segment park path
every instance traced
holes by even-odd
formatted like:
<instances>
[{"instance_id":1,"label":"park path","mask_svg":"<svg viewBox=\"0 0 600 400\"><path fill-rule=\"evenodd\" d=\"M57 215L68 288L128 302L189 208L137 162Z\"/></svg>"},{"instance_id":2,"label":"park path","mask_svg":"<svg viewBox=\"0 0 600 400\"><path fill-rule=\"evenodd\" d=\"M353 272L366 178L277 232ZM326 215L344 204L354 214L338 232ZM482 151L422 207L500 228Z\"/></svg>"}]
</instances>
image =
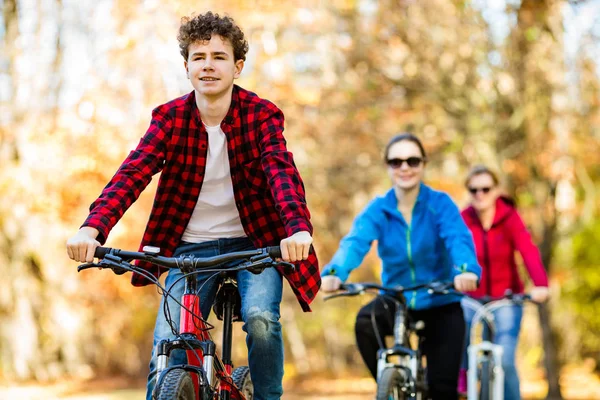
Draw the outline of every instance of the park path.
<instances>
[{"instance_id":1,"label":"park path","mask_svg":"<svg viewBox=\"0 0 600 400\"><path fill-rule=\"evenodd\" d=\"M133 382L117 378L102 380L61 382L50 385L30 384L11 385L0 383L0 400L144 400L144 382L139 381ZM289 383L285 385L285 393L282 400L369 400L374 398L375 386L371 378L337 379L327 379L314 377L295 385ZM600 400L600 377L587 368L577 367L566 369L561 378L563 389L564 400ZM543 399L547 387L541 375L537 376L531 375L522 380L522 390L525 400Z\"/></svg>"}]
</instances>

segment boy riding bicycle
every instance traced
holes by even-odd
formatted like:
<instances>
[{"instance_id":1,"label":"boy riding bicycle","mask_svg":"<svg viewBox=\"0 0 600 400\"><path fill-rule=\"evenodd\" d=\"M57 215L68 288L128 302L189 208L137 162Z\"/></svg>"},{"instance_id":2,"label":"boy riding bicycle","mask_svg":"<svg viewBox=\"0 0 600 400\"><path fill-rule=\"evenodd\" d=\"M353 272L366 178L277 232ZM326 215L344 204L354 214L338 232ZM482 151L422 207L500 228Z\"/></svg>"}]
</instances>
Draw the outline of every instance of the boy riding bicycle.
<instances>
[{"instance_id":1,"label":"boy riding bicycle","mask_svg":"<svg viewBox=\"0 0 600 400\"><path fill-rule=\"evenodd\" d=\"M247 335L248 354L255 399L278 399L282 396L283 360L283 344L279 320L282 291L282 274L288 280L304 311L310 311L309 305L319 291L320 279L316 255L310 252L312 229L303 183L283 136L283 114L275 105L234 84L242 71L248 46L243 33L231 18L208 12L189 18L183 18L178 37L185 68L194 89L191 93L154 108L151 125L135 150L130 153L100 196L90 207L90 214L79 231L66 243L69 257L80 262L93 260L94 249L105 242L110 231L155 175L161 173L153 208L139 249L149 245L159 247L164 256L187 254L203 257L241 250L280 244L283 261L300 262L295 272L269 269L257 276L246 271L237 274L238 288L242 301L241 315ZM200 274L197 281L201 291L203 317L207 318L216 291L215 278ZM172 337L174 332L160 311L157 317L154 340ZM147 398L151 397L156 375L155 358L153 354L148 379ZM164 269L144 263L139 264L156 277L164 273ZM147 285L149 281L137 273L131 279L135 286ZM177 281L180 270L172 270L167 277L167 286ZM179 309L173 304L169 308L172 314ZM176 284L183 287L183 279Z\"/></svg>"}]
</instances>

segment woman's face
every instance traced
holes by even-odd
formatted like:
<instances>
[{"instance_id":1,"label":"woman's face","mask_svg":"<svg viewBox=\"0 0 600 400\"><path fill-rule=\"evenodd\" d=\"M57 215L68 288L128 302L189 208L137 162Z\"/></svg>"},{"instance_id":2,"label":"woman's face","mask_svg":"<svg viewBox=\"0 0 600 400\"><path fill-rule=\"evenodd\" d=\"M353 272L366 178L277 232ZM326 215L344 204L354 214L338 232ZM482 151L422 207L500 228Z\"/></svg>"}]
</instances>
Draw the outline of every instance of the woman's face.
<instances>
[{"instance_id":1,"label":"woman's face","mask_svg":"<svg viewBox=\"0 0 600 400\"><path fill-rule=\"evenodd\" d=\"M421 183L424 173L424 169L425 163L423 155L418 145L411 141L407 140L402 140L393 144L389 149L387 156L388 173L394 185L400 189L405 190L409 190L415 188Z\"/></svg>"},{"instance_id":2,"label":"woman's face","mask_svg":"<svg viewBox=\"0 0 600 400\"><path fill-rule=\"evenodd\" d=\"M471 197L471 203L477 211L485 211L490 209L494 206L499 193L496 185L491 175L487 173L483 173L472 176L467 185L467 189L469 190Z\"/></svg>"}]
</instances>

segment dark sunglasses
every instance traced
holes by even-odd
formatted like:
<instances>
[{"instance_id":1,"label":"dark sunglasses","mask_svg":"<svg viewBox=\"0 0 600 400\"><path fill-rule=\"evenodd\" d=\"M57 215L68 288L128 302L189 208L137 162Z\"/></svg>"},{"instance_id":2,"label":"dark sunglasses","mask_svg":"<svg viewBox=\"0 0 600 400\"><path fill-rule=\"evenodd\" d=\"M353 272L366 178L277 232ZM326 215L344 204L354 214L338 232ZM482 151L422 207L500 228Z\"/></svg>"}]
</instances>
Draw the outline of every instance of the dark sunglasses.
<instances>
[{"instance_id":1,"label":"dark sunglasses","mask_svg":"<svg viewBox=\"0 0 600 400\"><path fill-rule=\"evenodd\" d=\"M491 187L480 187L482 188L469 187L468 190L472 195L474 195L479 191L480 191L485 194L487 194L491 189Z\"/></svg>"},{"instance_id":2,"label":"dark sunglasses","mask_svg":"<svg viewBox=\"0 0 600 400\"><path fill-rule=\"evenodd\" d=\"M423 159L419 157L410 157L407 159L403 159L397 158L389 159L388 158L387 163L391 168L396 169L401 168L402 164L406 162L409 167L414 168L418 167L423 161Z\"/></svg>"}]
</instances>

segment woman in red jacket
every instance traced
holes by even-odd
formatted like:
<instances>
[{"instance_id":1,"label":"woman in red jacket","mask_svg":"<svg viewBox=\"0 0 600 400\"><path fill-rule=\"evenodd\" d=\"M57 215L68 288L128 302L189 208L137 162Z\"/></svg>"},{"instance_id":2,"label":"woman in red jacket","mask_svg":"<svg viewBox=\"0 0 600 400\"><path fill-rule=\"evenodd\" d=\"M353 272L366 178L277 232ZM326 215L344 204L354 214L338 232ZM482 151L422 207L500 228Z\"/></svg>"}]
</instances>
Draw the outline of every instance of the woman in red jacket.
<instances>
[{"instance_id":1,"label":"woman in red jacket","mask_svg":"<svg viewBox=\"0 0 600 400\"><path fill-rule=\"evenodd\" d=\"M533 301L544 302L548 296L548 280L539 252L516 209L513 201L501 195L498 186L499 182L497 176L485 166L477 166L472 169L466 178L466 186L471 195L471 205L462 211L463 218L472 232L479 263L483 269L479 289L468 294L479 300L485 297L502 297L508 289L515 293L523 293L524 288L518 274L514 254L516 250L520 253L534 286L530 291ZM522 317L522 306L514 305L509 307L503 307L494 313L496 328L495 342L503 346L504 350L502 364L505 374L505 400L520 399L519 379L515 365L515 354ZM466 392L466 376L467 358L465 353L459 381L459 391ZM464 313L468 329L474 312L465 307Z\"/></svg>"}]
</instances>

